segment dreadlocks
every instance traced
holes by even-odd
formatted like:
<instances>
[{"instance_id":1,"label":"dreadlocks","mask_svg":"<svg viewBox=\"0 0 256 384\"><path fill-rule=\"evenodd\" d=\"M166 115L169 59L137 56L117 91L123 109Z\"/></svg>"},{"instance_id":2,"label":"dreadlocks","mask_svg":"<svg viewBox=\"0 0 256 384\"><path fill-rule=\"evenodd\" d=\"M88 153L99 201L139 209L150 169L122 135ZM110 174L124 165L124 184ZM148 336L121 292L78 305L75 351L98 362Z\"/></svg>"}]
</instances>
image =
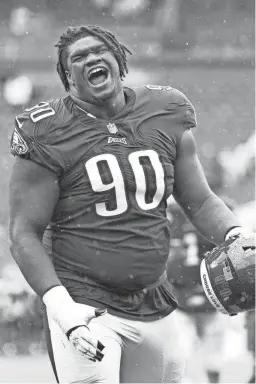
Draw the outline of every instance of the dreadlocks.
<instances>
[{"instance_id":1,"label":"dreadlocks","mask_svg":"<svg viewBox=\"0 0 256 384\"><path fill-rule=\"evenodd\" d=\"M53 46L58 47L58 54L57 71L64 86L66 91L70 90L69 89L69 85L66 74L67 49L69 45L83 37L90 35L98 38L105 43L112 53L117 61L119 66L120 76L122 80L128 72L127 61L126 53L132 54L128 48L122 44L118 42L114 34L98 26L94 25L88 25L90 26L73 27L69 27L66 32L62 34L58 43Z\"/></svg>"}]
</instances>

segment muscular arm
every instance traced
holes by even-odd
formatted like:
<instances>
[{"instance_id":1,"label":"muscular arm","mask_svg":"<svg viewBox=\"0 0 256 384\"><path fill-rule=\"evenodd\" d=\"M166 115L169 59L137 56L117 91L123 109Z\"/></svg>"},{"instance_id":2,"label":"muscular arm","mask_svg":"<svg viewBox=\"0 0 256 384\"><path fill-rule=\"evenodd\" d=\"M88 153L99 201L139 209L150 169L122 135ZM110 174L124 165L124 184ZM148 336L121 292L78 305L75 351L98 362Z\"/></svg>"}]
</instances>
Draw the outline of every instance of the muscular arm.
<instances>
[{"instance_id":1,"label":"muscular arm","mask_svg":"<svg viewBox=\"0 0 256 384\"><path fill-rule=\"evenodd\" d=\"M183 135L178 150L177 158L175 164L175 178L174 191L173 195L175 199L184 211L187 216L200 233L211 242L218 244L223 243L226 232L232 227L240 225L236 217L222 201L213 193L209 187L196 152L196 147L193 135L190 130L186 130Z\"/></svg>"},{"instance_id":2,"label":"muscular arm","mask_svg":"<svg viewBox=\"0 0 256 384\"><path fill-rule=\"evenodd\" d=\"M25 278L29 284L40 297L52 287L61 284L55 272L50 258L42 245L42 237L45 229L51 219L53 211L59 196L59 187L57 178L55 174L31 161L18 158L16 158L11 176L9 190L10 222L9 226L10 244L10 249L13 256Z\"/></svg>"}]
</instances>

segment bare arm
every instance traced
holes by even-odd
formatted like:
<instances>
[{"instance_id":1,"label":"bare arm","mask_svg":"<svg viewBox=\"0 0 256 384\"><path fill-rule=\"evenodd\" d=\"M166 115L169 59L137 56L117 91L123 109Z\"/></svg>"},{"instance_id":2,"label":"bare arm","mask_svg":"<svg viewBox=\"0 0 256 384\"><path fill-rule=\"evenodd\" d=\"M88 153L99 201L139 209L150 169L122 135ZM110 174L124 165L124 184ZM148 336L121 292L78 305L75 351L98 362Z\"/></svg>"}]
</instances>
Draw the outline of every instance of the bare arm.
<instances>
[{"instance_id":1,"label":"bare arm","mask_svg":"<svg viewBox=\"0 0 256 384\"><path fill-rule=\"evenodd\" d=\"M209 187L196 152L196 147L193 135L190 130L186 130L182 137L175 164L175 178L174 191L173 195L175 199L184 211L187 216L200 233L210 241L216 244L223 243L226 232L231 228L240 225L236 217L222 201L213 193Z\"/></svg>"},{"instance_id":2,"label":"bare arm","mask_svg":"<svg viewBox=\"0 0 256 384\"><path fill-rule=\"evenodd\" d=\"M10 222L9 226L10 244L10 249L13 257L17 263L26 280L38 295L43 296L44 293L54 286L62 285L55 272L50 258L42 245L42 237L45 229L51 219L53 211L59 196L59 186L57 176L53 173L31 161L16 157L11 176L9 190Z\"/></svg>"}]
</instances>

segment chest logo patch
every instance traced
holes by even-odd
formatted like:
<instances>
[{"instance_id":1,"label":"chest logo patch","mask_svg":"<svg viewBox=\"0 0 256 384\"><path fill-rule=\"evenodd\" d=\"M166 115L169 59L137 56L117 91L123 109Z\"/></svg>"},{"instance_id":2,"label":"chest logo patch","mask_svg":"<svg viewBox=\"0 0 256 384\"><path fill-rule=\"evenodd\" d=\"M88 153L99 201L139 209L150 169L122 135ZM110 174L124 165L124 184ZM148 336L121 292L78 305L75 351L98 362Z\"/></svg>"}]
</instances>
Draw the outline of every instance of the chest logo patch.
<instances>
[{"instance_id":1,"label":"chest logo patch","mask_svg":"<svg viewBox=\"0 0 256 384\"><path fill-rule=\"evenodd\" d=\"M118 131L118 129L114 123L110 123L108 124L107 125L107 126L109 133L114 134L116 134Z\"/></svg>"},{"instance_id":2,"label":"chest logo patch","mask_svg":"<svg viewBox=\"0 0 256 384\"><path fill-rule=\"evenodd\" d=\"M112 143L116 143L127 144L126 138L120 138L112 137L108 137L108 144Z\"/></svg>"}]
</instances>

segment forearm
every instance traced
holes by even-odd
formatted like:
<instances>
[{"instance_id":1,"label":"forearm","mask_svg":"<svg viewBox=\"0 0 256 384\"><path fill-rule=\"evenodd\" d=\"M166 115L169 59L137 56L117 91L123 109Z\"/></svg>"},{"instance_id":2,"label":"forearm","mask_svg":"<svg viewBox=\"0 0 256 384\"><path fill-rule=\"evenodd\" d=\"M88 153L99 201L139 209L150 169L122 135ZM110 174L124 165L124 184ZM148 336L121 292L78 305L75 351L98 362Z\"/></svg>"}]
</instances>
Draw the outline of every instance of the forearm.
<instances>
[{"instance_id":1,"label":"forearm","mask_svg":"<svg viewBox=\"0 0 256 384\"><path fill-rule=\"evenodd\" d=\"M188 209L186 213L191 222L202 235L211 242L217 245L222 243L227 232L230 228L241 225L236 217L230 209L224 204L222 200L212 193L204 202L201 206L196 207Z\"/></svg>"},{"instance_id":2,"label":"forearm","mask_svg":"<svg viewBox=\"0 0 256 384\"><path fill-rule=\"evenodd\" d=\"M11 245L10 249L13 257L31 288L41 297L51 288L55 286L62 285L56 274L50 257L44 248L39 237L32 233L23 233L11 238Z\"/></svg>"}]
</instances>

